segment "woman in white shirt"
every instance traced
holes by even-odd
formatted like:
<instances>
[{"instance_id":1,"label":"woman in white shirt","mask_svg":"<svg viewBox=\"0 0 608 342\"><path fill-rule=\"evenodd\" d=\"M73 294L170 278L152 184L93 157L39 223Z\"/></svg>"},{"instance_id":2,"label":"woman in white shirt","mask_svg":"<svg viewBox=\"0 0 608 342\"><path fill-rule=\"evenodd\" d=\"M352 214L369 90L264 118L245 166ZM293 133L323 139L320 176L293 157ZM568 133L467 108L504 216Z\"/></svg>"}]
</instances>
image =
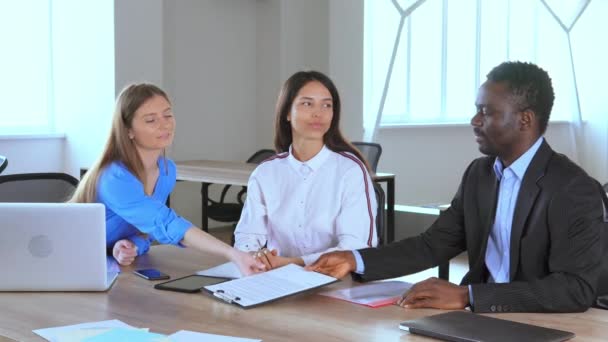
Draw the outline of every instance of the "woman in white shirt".
<instances>
[{"instance_id":1,"label":"woman in white shirt","mask_svg":"<svg viewBox=\"0 0 608 342\"><path fill-rule=\"evenodd\" d=\"M283 85L276 108L275 135L275 147L278 154L261 163L249 178L247 197L243 211L235 232L235 248L245 251L252 252L270 269L293 263L304 266L313 263L321 254L335 250L353 250L377 245L375 222L377 206L368 166L359 151L345 140L339 129L340 113L340 99L336 87L326 75L316 71L296 72Z\"/></svg>"}]
</instances>

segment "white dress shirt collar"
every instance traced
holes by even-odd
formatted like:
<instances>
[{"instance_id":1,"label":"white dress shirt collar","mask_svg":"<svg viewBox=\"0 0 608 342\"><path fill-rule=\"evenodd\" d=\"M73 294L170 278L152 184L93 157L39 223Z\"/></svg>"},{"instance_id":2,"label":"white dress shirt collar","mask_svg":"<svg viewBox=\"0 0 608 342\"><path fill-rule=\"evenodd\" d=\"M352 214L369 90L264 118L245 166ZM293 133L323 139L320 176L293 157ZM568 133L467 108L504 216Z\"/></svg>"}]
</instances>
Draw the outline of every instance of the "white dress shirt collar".
<instances>
[{"instance_id":1,"label":"white dress shirt collar","mask_svg":"<svg viewBox=\"0 0 608 342\"><path fill-rule=\"evenodd\" d=\"M292 149L292 144L289 148L289 153L288 160L291 166L297 171L304 174L316 171L320 168L330 155L332 151L324 145L318 153L312 158L306 162L302 162L294 157Z\"/></svg>"}]
</instances>

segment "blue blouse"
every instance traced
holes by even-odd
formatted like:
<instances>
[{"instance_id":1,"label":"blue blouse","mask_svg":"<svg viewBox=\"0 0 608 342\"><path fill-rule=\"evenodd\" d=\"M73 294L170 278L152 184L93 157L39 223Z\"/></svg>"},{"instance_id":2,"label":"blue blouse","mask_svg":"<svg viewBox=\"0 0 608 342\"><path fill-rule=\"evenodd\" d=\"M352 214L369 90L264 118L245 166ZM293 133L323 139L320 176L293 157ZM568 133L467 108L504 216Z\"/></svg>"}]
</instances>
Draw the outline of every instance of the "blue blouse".
<instances>
[{"instance_id":1,"label":"blue blouse","mask_svg":"<svg viewBox=\"0 0 608 342\"><path fill-rule=\"evenodd\" d=\"M176 214L174 210L164 205L176 182L176 167L173 161L161 157L158 161L159 176L151 197L145 194L143 183L138 180L125 166L122 162L116 161L107 166L100 175L97 185L97 202L105 204L106 210L106 242L108 248L112 248L117 240L127 239L133 242L138 248L138 255L146 253L149 249L151 242L155 240L163 244L179 244L188 229L193 226L190 222ZM146 238L142 233L148 234Z\"/></svg>"}]
</instances>

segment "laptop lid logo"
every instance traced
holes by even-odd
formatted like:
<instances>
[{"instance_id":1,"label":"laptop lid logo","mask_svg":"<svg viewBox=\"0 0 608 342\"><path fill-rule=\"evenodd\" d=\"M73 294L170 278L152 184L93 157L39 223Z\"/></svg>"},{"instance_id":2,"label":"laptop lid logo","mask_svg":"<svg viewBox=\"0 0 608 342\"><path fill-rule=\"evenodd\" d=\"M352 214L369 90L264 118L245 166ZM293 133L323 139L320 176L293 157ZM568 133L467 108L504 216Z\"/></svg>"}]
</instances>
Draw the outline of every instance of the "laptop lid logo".
<instances>
[{"instance_id":1,"label":"laptop lid logo","mask_svg":"<svg viewBox=\"0 0 608 342\"><path fill-rule=\"evenodd\" d=\"M53 248L52 241L45 235L37 235L32 237L28 245L28 249L31 254L35 257L41 258L45 258L49 256L53 252Z\"/></svg>"}]
</instances>

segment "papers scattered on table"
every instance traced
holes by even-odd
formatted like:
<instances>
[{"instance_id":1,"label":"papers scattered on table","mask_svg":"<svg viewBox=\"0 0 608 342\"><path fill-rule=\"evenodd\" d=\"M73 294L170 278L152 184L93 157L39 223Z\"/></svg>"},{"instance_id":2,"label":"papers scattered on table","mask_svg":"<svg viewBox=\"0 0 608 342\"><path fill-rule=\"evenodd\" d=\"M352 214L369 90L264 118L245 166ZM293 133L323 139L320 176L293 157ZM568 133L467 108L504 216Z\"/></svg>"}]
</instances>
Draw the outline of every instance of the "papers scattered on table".
<instances>
[{"instance_id":1,"label":"papers scattered on table","mask_svg":"<svg viewBox=\"0 0 608 342\"><path fill-rule=\"evenodd\" d=\"M198 275L213 277L225 278L234 279L241 278L242 276L237 266L232 262L228 262L205 270L202 270L195 273Z\"/></svg>"},{"instance_id":2,"label":"papers scattered on table","mask_svg":"<svg viewBox=\"0 0 608 342\"><path fill-rule=\"evenodd\" d=\"M170 342L170 339L165 335L154 333L149 333L148 329L120 328L113 328L99 334L79 341L86 342L105 342L118 341L141 342Z\"/></svg>"},{"instance_id":3,"label":"papers scattered on table","mask_svg":"<svg viewBox=\"0 0 608 342\"><path fill-rule=\"evenodd\" d=\"M310 271L306 271L303 267L293 264L289 264L282 267L265 272L213 285L205 286L204 289L210 292L216 297L229 303L238 305L244 308L247 308L262 304L288 296L319 287L335 282L338 279L318 273Z\"/></svg>"},{"instance_id":4,"label":"papers scattered on table","mask_svg":"<svg viewBox=\"0 0 608 342\"><path fill-rule=\"evenodd\" d=\"M113 328L134 328L118 320L107 320L109 321L92 322L73 325L33 330L33 332L51 342L68 341L81 341L85 338L91 336L104 332Z\"/></svg>"},{"instance_id":5,"label":"papers scattered on table","mask_svg":"<svg viewBox=\"0 0 608 342\"><path fill-rule=\"evenodd\" d=\"M182 330L175 333L169 336L171 342L196 342L200 341L211 342L258 342L263 341L258 339L253 339L234 337L219 335L195 332Z\"/></svg>"},{"instance_id":6,"label":"papers scattered on table","mask_svg":"<svg viewBox=\"0 0 608 342\"><path fill-rule=\"evenodd\" d=\"M109 321L92 322L66 326L34 330L33 332L51 342L103 342L118 341L141 342L186 342L197 341L220 342L252 342L261 340L210 334L182 330L168 336L156 333L152 333L146 328L136 328L118 320L107 320Z\"/></svg>"},{"instance_id":7,"label":"papers scattered on table","mask_svg":"<svg viewBox=\"0 0 608 342\"><path fill-rule=\"evenodd\" d=\"M322 295L342 300L375 308L392 304L396 302L412 285L411 283L396 281L384 281L382 282L376 282L343 289L323 292L319 294Z\"/></svg>"}]
</instances>

